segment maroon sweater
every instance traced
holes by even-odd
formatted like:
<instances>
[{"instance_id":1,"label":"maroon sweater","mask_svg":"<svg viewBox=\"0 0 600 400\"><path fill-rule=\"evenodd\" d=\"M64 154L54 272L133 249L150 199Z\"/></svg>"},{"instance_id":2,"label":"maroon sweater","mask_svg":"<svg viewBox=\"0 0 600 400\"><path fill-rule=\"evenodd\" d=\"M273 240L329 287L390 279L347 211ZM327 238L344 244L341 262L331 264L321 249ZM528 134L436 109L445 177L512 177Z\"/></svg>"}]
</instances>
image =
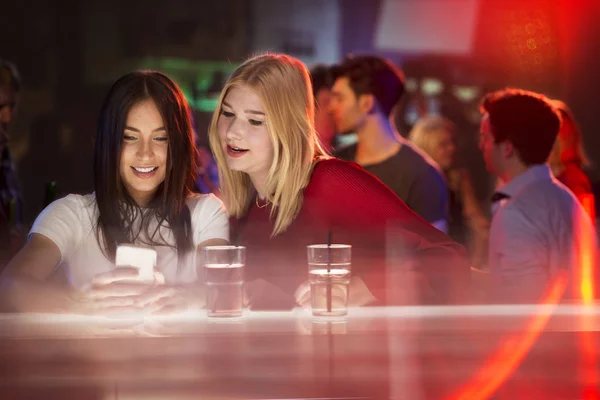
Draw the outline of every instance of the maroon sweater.
<instances>
[{"instance_id":1,"label":"maroon sweater","mask_svg":"<svg viewBox=\"0 0 600 400\"><path fill-rule=\"evenodd\" d=\"M319 161L315 167L308 185L305 189L301 211L286 231L271 238L275 217L270 218L271 206L260 208L253 204L244 217L231 220L232 237L247 248L246 282L251 282L261 279L277 286L290 297L286 300L293 304L292 296L296 288L308 278L306 245L326 243L330 231L333 243L352 245L352 275L361 277L381 304L396 304L394 292L401 287L401 281L396 285L395 279L401 279L401 271L411 270L423 275L423 286L419 301L425 303L441 303L454 302L466 293L470 271L466 254L463 248L409 209L402 200L375 177L356 164L335 159ZM279 297L277 301L287 303Z\"/></svg>"}]
</instances>

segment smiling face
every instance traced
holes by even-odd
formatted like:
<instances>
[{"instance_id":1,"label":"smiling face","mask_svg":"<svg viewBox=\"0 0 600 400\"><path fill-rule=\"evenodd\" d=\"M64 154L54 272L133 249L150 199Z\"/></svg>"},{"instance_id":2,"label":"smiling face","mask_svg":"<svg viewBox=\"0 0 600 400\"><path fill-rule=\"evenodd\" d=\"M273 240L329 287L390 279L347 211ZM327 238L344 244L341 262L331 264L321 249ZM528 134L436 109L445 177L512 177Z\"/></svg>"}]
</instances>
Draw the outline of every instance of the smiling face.
<instances>
[{"instance_id":1,"label":"smiling face","mask_svg":"<svg viewBox=\"0 0 600 400\"><path fill-rule=\"evenodd\" d=\"M168 148L168 134L161 115L153 100L147 100L132 107L128 114L123 135L123 140L120 164L120 173L121 179L130 196L141 206L146 204L153 197L161 183L165 180L167 164Z\"/></svg>"},{"instance_id":2,"label":"smiling face","mask_svg":"<svg viewBox=\"0 0 600 400\"><path fill-rule=\"evenodd\" d=\"M267 126L266 111L259 96L247 85L240 84L229 88L224 98L217 123L217 129L221 145L226 158L227 165L231 170L247 173L255 183L259 182L265 183L274 157L274 147Z\"/></svg>"}]
</instances>

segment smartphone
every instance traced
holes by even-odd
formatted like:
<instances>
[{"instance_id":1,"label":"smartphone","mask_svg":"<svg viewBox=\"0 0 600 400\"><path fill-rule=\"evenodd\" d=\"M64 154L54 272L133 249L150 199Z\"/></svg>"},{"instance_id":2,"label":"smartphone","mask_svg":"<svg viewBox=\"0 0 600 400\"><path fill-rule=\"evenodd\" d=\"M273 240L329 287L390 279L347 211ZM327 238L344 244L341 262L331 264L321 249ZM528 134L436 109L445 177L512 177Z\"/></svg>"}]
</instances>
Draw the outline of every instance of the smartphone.
<instances>
[{"instance_id":1,"label":"smartphone","mask_svg":"<svg viewBox=\"0 0 600 400\"><path fill-rule=\"evenodd\" d=\"M150 281L154 280L154 271L157 261L157 254L155 250L151 248L132 245L130 244L122 244L117 247L116 254L116 266L131 266L139 269L139 279L146 281Z\"/></svg>"}]
</instances>

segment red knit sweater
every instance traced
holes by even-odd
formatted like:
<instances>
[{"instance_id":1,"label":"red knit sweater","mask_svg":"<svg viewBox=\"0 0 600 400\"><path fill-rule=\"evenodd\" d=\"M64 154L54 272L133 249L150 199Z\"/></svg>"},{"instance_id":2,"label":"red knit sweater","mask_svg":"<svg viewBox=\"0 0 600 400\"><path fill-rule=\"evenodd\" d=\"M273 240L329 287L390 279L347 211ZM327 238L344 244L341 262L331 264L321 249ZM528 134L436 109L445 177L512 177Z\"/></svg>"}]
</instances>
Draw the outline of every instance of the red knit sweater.
<instances>
[{"instance_id":1,"label":"red knit sweater","mask_svg":"<svg viewBox=\"0 0 600 400\"><path fill-rule=\"evenodd\" d=\"M292 297L296 288L308 278L306 245L326 243L328 232L331 232L332 242L352 245L352 275L361 277L382 305L397 303L397 292L402 290L402 271L410 270L419 272L423 277L419 301L426 303L441 303L452 302L465 295L470 271L468 261L464 249L413 212L389 189L375 177L356 164L334 159L322 160L316 165L308 185L305 189L302 210L285 232L271 238L275 218L270 218L271 206L260 208L253 204L242 219L232 219L232 237L247 248L246 282L251 282L258 279L263 279L277 286L290 296L289 302L293 303Z\"/></svg>"}]
</instances>

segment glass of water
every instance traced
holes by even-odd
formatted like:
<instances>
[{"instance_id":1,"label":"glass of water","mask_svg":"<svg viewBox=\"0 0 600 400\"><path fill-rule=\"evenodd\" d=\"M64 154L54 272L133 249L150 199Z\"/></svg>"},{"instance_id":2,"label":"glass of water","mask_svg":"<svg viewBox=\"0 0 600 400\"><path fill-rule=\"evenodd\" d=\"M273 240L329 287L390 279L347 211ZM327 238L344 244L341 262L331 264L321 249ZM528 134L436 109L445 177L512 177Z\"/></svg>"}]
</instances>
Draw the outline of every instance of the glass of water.
<instances>
[{"instance_id":1,"label":"glass of water","mask_svg":"<svg viewBox=\"0 0 600 400\"><path fill-rule=\"evenodd\" d=\"M307 246L309 271L309 281L311 289L311 306L313 316L320 317L342 317L347 315L348 309L348 304L349 286L351 275L351 246L343 244L318 244Z\"/></svg>"},{"instance_id":2,"label":"glass of water","mask_svg":"<svg viewBox=\"0 0 600 400\"><path fill-rule=\"evenodd\" d=\"M207 313L209 317L225 318L230 317L241 317L243 309L243 296L244 274L246 255L246 248L242 246L208 246L204 248L204 275L207 293L206 294L206 303Z\"/></svg>"}]
</instances>

